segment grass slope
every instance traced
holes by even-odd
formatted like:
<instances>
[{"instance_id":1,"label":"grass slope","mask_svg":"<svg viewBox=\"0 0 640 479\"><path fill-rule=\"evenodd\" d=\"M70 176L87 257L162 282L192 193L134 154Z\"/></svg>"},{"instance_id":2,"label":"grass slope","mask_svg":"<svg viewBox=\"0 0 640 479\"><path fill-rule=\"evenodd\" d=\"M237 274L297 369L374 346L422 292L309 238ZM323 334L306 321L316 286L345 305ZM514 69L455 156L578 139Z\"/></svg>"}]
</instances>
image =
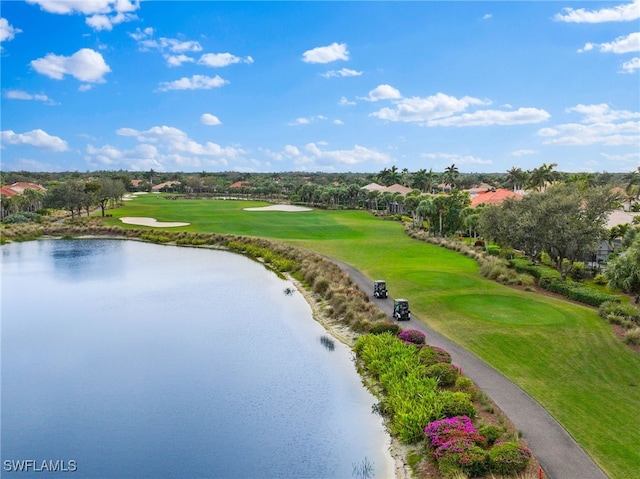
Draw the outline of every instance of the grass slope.
<instances>
[{"instance_id":1,"label":"grass slope","mask_svg":"<svg viewBox=\"0 0 640 479\"><path fill-rule=\"evenodd\" d=\"M117 216L151 216L164 221L187 221L193 223L184 230L267 237L318 252L351 264L373 279L382 278L387 280L392 297L410 298L413 313L432 327L473 352L507 376L540 402L588 452L612 479L630 479L636 477L640 466L640 429L637 418L640 407L640 357L616 340L609 326L590 308L505 287L480 276L474 261L457 253L411 239L404 234L399 223L379 220L364 212L351 211L273 212L245 212L243 208L263 203L236 201L191 200L169 201L151 195L139 198L112 212L115 216L105 221L120 225Z\"/></svg>"}]
</instances>

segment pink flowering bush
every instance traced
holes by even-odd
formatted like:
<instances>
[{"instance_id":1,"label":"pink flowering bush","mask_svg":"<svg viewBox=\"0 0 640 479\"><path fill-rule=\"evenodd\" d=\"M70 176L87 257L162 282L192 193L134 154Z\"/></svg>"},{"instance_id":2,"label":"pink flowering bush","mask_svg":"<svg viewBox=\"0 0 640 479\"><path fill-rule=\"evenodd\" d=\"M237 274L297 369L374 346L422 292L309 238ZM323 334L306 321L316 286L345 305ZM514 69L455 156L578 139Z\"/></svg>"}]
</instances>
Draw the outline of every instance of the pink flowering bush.
<instances>
[{"instance_id":1,"label":"pink flowering bush","mask_svg":"<svg viewBox=\"0 0 640 479\"><path fill-rule=\"evenodd\" d=\"M459 469L473 477L483 475L488 469L488 453L479 446L485 443L484 437L480 436L468 416L457 416L432 422L425 428L425 433L434 458L438 463L439 467L443 473Z\"/></svg>"},{"instance_id":2,"label":"pink flowering bush","mask_svg":"<svg viewBox=\"0 0 640 479\"><path fill-rule=\"evenodd\" d=\"M426 337L425 334L418 330L411 329L401 331L398 335L398 338L406 343L411 343L416 345L420 345L425 344Z\"/></svg>"}]
</instances>

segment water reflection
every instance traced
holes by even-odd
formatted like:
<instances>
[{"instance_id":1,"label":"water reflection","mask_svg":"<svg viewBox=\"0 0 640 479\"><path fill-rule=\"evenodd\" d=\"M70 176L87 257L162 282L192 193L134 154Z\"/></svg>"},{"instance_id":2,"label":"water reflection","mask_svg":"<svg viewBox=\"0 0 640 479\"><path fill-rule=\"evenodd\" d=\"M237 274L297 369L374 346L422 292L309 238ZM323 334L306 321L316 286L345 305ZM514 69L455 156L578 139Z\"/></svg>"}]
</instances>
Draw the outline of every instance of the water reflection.
<instances>
[{"instance_id":1,"label":"water reflection","mask_svg":"<svg viewBox=\"0 0 640 479\"><path fill-rule=\"evenodd\" d=\"M51 250L49 254L54 269L59 278L73 282L84 281L93 278L103 278L107 276L117 276L119 271L118 253L122 248L122 241L80 240L63 240L52 241ZM107 265L105 261L113 261Z\"/></svg>"},{"instance_id":2,"label":"water reflection","mask_svg":"<svg viewBox=\"0 0 640 479\"><path fill-rule=\"evenodd\" d=\"M335 347L335 343L333 339L325 335L324 335L319 338L320 342L326 349L330 351L334 351Z\"/></svg>"}]
</instances>

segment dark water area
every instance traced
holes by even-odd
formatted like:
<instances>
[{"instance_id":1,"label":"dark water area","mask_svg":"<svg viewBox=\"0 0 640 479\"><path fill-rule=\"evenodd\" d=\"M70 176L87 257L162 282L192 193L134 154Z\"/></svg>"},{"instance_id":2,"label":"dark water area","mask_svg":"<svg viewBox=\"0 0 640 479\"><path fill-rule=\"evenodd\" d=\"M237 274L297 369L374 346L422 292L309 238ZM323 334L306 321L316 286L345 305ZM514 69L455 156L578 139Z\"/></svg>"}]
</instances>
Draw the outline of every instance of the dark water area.
<instances>
[{"instance_id":1,"label":"dark water area","mask_svg":"<svg viewBox=\"0 0 640 479\"><path fill-rule=\"evenodd\" d=\"M382 420L371 411L375 400L362 385L353 365L351 350L333 338L313 319L311 309L298 290L286 295L286 289L295 287L253 261L232 253L112 240L51 240L1 245L1 477L156 478L355 478L354 467L365 462L374 465L371 477L386 478L393 474Z\"/></svg>"}]
</instances>

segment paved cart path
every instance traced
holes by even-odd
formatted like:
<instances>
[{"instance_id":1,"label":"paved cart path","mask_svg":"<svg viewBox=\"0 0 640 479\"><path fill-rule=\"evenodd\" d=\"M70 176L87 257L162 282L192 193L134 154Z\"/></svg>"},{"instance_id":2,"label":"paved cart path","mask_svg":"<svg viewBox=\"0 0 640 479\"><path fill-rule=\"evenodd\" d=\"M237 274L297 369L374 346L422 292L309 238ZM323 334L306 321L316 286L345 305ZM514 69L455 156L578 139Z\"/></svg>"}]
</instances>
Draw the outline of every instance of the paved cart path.
<instances>
[{"instance_id":1,"label":"paved cart path","mask_svg":"<svg viewBox=\"0 0 640 479\"><path fill-rule=\"evenodd\" d=\"M547 475L552 479L608 479L604 473L566 431L538 402L500 373L488 365L482 360L432 329L412 314L412 320L401 323L404 329L410 328L420 330L426 334L428 344L443 348L451 354L453 362L461 368L464 375L470 378L481 390L485 392L506 415L516 428L522 432L525 440ZM346 264L330 259L341 267L362 290L368 293L372 301L391 318L393 303L392 295L386 299L376 299L372 297L373 282L359 271Z\"/></svg>"}]
</instances>

